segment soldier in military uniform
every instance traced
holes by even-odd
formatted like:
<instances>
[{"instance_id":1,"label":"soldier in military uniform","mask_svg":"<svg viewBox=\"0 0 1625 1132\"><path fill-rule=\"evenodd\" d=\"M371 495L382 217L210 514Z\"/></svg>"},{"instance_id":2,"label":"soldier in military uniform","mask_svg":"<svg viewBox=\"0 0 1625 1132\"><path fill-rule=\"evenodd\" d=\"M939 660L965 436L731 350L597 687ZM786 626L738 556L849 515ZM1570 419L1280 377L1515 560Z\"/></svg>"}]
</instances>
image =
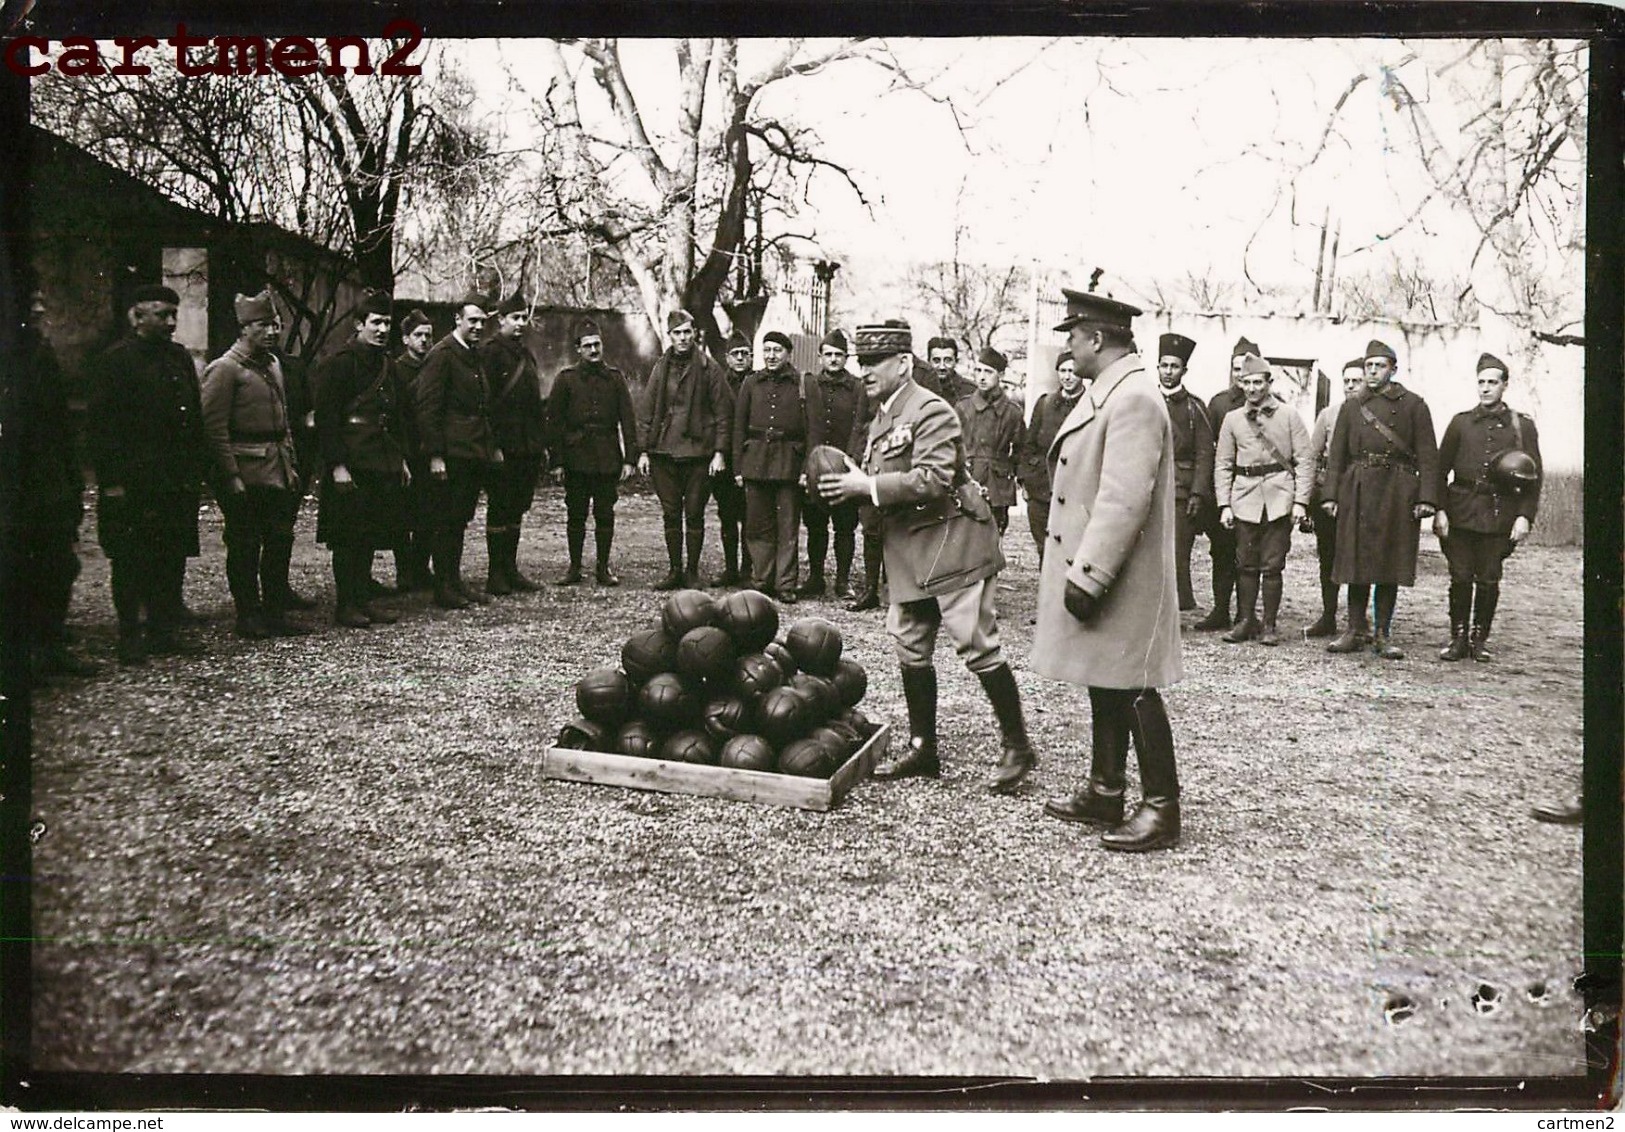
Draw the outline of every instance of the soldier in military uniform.
<instances>
[{"instance_id":1,"label":"soldier in military uniform","mask_svg":"<svg viewBox=\"0 0 1625 1132\"><path fill-rule=\"evenodd\" d=\"M1022 447L1025 428L1022 408L1008 397L1001 382L1008 363L1007 358L993 347L986 347L979 353L975 369L974 392L954 403L961 424L967 471L985 489L1001 535L1007 530L1009 509L1015 502L1016 466Z\"/></svg>"},{"instance_id":2,"label":"soldier in military uniform","mask_svg":"<svg viewBox=\"0 0 1625 1132\"><path fill-rule=\"evenodd\" d=\"M597 323L585 318L576 325L574 339L579 361L558 374L548 404L548 417L554 434L550 447L565 485L569 566L558 585L580 584L589 505L595 521L596 580L599 585L614 586L620 584L610 565L618 485L632 474L639 456L637 420L629 387L622 372L603 363L603 339Z\"/></svg>"},{"instance_id":3,"label":"soldier in military uniform","mask_svg":"<svg viewBox=\"0 0 1625 1132\"><path fill-rule=\"evenodd\" d=\"M946 400L951 407L973 394L977 388L975 382L958 373L959 343L951 337L940 336L929 339L927 346L927 367L917 365L914 374L914 382Z\"/></svg>"},{"instance_id":4,"label":"soldier in military uniform","mask_svg":"<svg viewBox=\"0 0 1625 1132\"><path fill-rule=\"evenodd\" d=\"M517 293L497 307L495 332L478 349L491 393L491 421L500 458L488 471L486 532L488 556L486 593L495 596L534 591L540 587L520 572L517 559L524 515L530 510L546 455L547 421L539 374L525 340L530 316L529 305Z\"/></svg>"},{"instance_id":5,"label":"soldier in military uniform","mask_svg":"<svg viewBox=\"0 0 1625 1132\"><path fill-rule=\"evenodd\" d=\"M97 666L72 654L67 647L66 621L74 582L81 570L76 545L83 514L83 477L75 456L65 376L44 330L47 309L41 292L31 293L27 324L22 328L16 365L5 370L7 422L17 422L19 462L16 486L19 492L16 508L9 513L18 517L18 537L9 541L20 554L17 576L23 596L32 673L37 681L55 674L80 677L96 674Z\"/></svg>"},{"instance_id":6,"label":"soldier in military uniform","mask_svg":"<svg viewBox=\"0 0 1625 1132\"><path fill-rule=\"evenodd\" d=\"M176 631L184 616L183 594L186 559L199 554L198 515L201 482L208 463L196 367L185 348L173 342L180 297L169 287L145 286L134 291L127 315L134 334L114 345L95 362L90 373L87 418L89 448L98 483L98 530L100 544L110 561L112 594L119 625L118 659L124 664L142 664L149 653L194 653L200 650Z\"/></svg>"},{"instance_id":7,"label":"soldier in military uniform","mask_svg":"<svg viewBox=\"0 0 1625 1132\"><path fill-rule=\"evenodd\" d=\"M1315 456L1315 481L1311 500L1310 515L1316 542L1322 605L1321 617L1305 629L1305 637L1318 638L1337 634L1337 612L1339 585L1333 578L1336 547L1336 520L1326 513L1320 505L1331 496L1326 478L1331 441L1340 411L1364 386L1364 360L1357 358L1346 362L1342 370L1343 400L1327 405L1317 416L1311 431L1310 447Z\"/></svg>"},{"instance_id":8,"label":"soldier in military uniform","mask_svg":"<svg viewBox=\"0 0 1625 1132\"><path fill-rule=\"evenodd\" d=\"M656 362L644 387L639 417L641 432L637 467L640 475L651 476L661 508L669 571L653 588L663 591L700 586L699 569L704 541L704 523L709 481L724 472L730 447L734 395L720 367L696 342L694 318L688 311L674 310L668 314L669 347Z\"/></svg>"},{"instance_id":9,"label":"soldier in military uniform","mask_svg":"<svg viewBox=\"0 0 1625 1132\"><path fill-rule=\"evenodd\" d=\"M433 342L433 327L427 315L421 309L414 309L401 320L402 350L394 359L395 385L395 402L401 418L401 434L403 450L411 475L411 481L407 488L407 525L402 541L394 550L397 590L402 593L429 588L432 584L429 566L433 525L426 491L430 482L417 429L416 382Z\"/></svg>"},{"instance_id":10,"label":"soldier in military uniform","mask_svg":"<svg viewBox=\"0 0 1625 1132\"><path fill-rule=\"evenodd\" d=\"M407 523L406 491L410 474L403 448L403 407L396 403L397 386L393 363L386 352L392 319L392 301L387 293L369 292L355 309L353 339L318 365L314 374L316 426L325 468L318 514L317 540L331 549L336 593L335 624L351 629L396 622L398 616L371 601L370 568L374 551L398 546Z\"/></svg>"},{"instance_id":11,"label":"soldier in military uniform","mask_svg":"<svg viewBox=\"0 0 1625 1132\"><path fill-rule=\"evenodd\" d=\"M735 586L751 574L749 550L742 538L745 509L744 488L735 479L732 461L731 418L730 433L725 452L726 463L723 472L711 478L711 490L715 499L724 559L724 571L714 582L720 586ZM749 340L736 329L726 342L726 378L732 402L736 403L739 391L745 378L752 370L752 347Z\"/></svg>"},{"instance_id":12,"label":"soldier in military uniform","mask_svg":"<svg viewBox=\"0 0 1625 1132\"><path fill-rule=\"evenodd\" d=\"M854 457L861 455L863 419L868 416L862 380L847 370L848 344L844 333L835 329L821 341L821 371L807 383L807 406L809 422L809 449L828 444ZM826 504L814 485L808 485L803 517L806 528L809 565L808 578L799 591L801 597L820 596L826 592L825 562L830 540L830 527L834 527L835 598L850 600L854 597L850 581L856 550L856 532L859 521L857 502L845 501L832 507Z\"/></svg>"},{"instance_id":13,"label":"soldier in military uniform","mask_svg":"<svg viewBox=\"0 0 1625 1132\"><path fill-rule=\"evenodd\" d=\"M798 600L797 587L801 490L800 485L808 447L808 417L805 381L788 361L792 343L783 332L771 331L762 338L763 367L743 381L734 412L733 464L747 496L745 533L754 567L753 585L792 605Z\"/></svg>"},{"instance_id":14,"label":"soldier in military uniform","mask_svg":"<svg viewBox=\"0 0 1625 1132\"><path fill-rule=\"evenodd\" d=\"M237 295L233 303L240 330L237 342L204 370L201 397L205 436L213 457L215 494L224 522L227 579L236 611L236 634L251 639L302 634L306 630L289 620L282 599L289 590L287 574L303 485L298 472L285 380L270 347L282 324L269 290L252 297ZM276 553L278 543L289 553Z\"/></svg>"},{"instance_id":15,"label":"soldier in military uniform","mask_svg":"<svg viewBox=\"0 0 1625 1132\"><path fill-rule=\"evenodd\" d=\"M1231 601L1236 579L1235 562L1236 542L1235 533L1219 524L1213 508L1208 506L1200 524L1209 538L1214 604L1209 613L1193 625L1196 630L1226 630L1232 627ZM1244 399L1239 386L1241 361L1248 355L1263 356L1260 348L1242 336L1233 347L1230 366L1229 385L1210 400L1208 406L1209 425L1215 439L1226 415L1243 404Z\"/></svg>"},{"instance_id":16,"label":"soldier in military uniform","mask_svg":"<svg viewBox=\"0 0 1625 1132\"><path fill-rule=\"evenodd\" d=\"M902 755L875 768L876 778L937 777L941 769L937 732L937 674L932 658L939 629L945 628L968 669L976 674L992 704L1001 732L1002 757L988 786L997 793L1012 792L1036 764L1015 679L1002 653L995 607L996 575L1005 563L986 497L966 472L959 420L947 402L912 383L912 336L906 323L896 319L857 329L855 345L869 400L878 407L869 425L861 468L821 477L817 490L830 502L864 498L881 513L891 601L886 623L899 660L912 737Z\"/></svg>"},{"instance_id":17,"label":"soldier in military uniform","mask_svg":"<svg viewBox=\"0 0 1625 1132\"><path fill-rule=\"evenodd\" d=\"M1269 363L1250 355L1243 361L1241 383L1246 403L1225 416L1216 445L1214 459L1214 494L1221 525L1235 530L1237 543L1237 623L1222 639L1233 644L1255 639L1267 647L1278 644L1277 617L1283 591L1283 573L1294 525L1305 521L1314 473L1309 433L1296 413L1273 395ZM1262 625L1256 618L1259 592L1264 596Z\"/></svg>"},{"instance_id":18,"label":"soldier in military uniform","mask_svg":"<svg viewBox=\"0 0 1625 1132\"><path fill-rule=\"evenodd\" d=\"M491 601L490 595L471 589L461 575L467 527L474 517L482 490L487 492L503 456L492 420L493 389L477 346L484 337L488 300L478 295L468 295L458 305L454 330L435 345L425 359L416 384L415 401L418 433L429 476L429 489L435 532L432 539L436 605L457 610Z\"/></svg>"},{"instance_id":19,"label":"soldier in military uniform","mask_svg":"<svg viewBox=\"0 0 1625 1132\"><path fill-rule=\"evenodd\" d=\"M1093 385L1061 427L1049 451L1055 496L1050 515L1050 543L1039 584L1039 609L1030 663L1039 674L1088 689L1092 719L1092 748L1089 781L1071 796L1046 801L1044 811L1063 821L1109 825L1100 842L1108 849L1139 852L1171 847L1180 839L1180 792L1171 727L1158 689L1183 676L1174 566L1174 479L1172 429L1156 385L1135 354L1131 320L1140 310L1103 295L1066 290L1067 319L1060 325L1079 370ZM1125 769L1131 738L1138 755L1142 804L1124 820Z\"/></svg>"},{"instance_id":20,"label":"soldier in military uniform","mask_svg":"<svg viewBox=\"0 0 1625 1132\"><path fill-rule=\"evenodd\" d=\"M1041 395L1025 428L1019 474L1026 501L1028 519L1041 567L1045 551L1052 491L1048 461L1048 449L1061 424L1076 406L1084 391L1084 383L1069 352L1063 350L1056 360L1058 391Z\"/></svg>"},{"instance_id":21,"label":"soldier in military uniform","mask_svg":"<svg viewBox=\"0 0 1625 1132\"><path fill-rule=\"evenodd\" d=\"M1487 644L1498 602L1504 561L1527 537L1537 513L1543 469L1535 420L1506 406L1503 398L1510 378L1505 362L1485 352L1477 362L1478 407L1455 415L1446 427L1439 451L1439 490L1445 506L1434 515L1434 529L1450 568L1449 612L1452 637L1440 656L1447 661L1492 659Z\"/></svg>"},{"instance_id":22,"label":"soldier in military uniform","mask_svg":"<svg viewBox=\"0 0 1625 1132\"><path fill-rule=\"evenodd\" d=\"M1365 389L1339 413L1329 453L1327 478L1332 494L1322 508L1338 522L1334 581L1349 585L1349 627L1326 648L1336 654L1359 652L1369 641L1374 655L1393 661L1405 655L1391 640L1391 625L1400 586L1414 585L1420 535L1418 522L1435 514L1439 484L1437 443L1429 410L1421 397L1392 380L1399 365L1392 347L1373 339L1365 351ZM1367 621L1367 604L1375 597L1375 627Z\"/></svg>"},{"instance_id":23,"label":"soldier in military uniform","mask_svg":"<svg viewBox=\"0 0 1625 1132\"><path fill-rule=\"evenodd\" d=\"M1176 333L1164 333L1159 340L1158 380L1173 430L1175 463L1175 554L1179 608L1182 612L1196 609L1190 574L1190 561L1200 520L1209 511L1213 478L1213 459L1215 432L1205 407L1182 384L1196 343L1192 339Z\"/></svg>"}]
</instances>

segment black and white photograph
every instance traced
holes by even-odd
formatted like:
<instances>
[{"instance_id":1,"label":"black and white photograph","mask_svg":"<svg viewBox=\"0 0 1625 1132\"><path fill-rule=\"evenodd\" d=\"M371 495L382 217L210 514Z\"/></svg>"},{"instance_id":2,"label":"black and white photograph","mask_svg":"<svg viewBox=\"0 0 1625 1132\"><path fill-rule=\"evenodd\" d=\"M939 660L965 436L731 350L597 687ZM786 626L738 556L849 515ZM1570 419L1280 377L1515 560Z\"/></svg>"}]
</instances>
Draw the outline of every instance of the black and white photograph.
<instances>
[{"instance_id":1,"label":"black and white photograph","mask_svg":"<svg viewBox=\"0 0 1625 1132\"><path fill-rule=\"evenodd\" d=\"M279 1079L551 1079L535 1106L727 1107L746 1078L777 1107L837 1108L861 1079L869 1108L933 1078L1000 1082L992 1107L1111 1107L1110 1080L1144 1085L1133 1106L1206 1107L1191 1080L1502 1081L1495 1106L1604 1109L1619 1102L1619 58L1605 9L1520 9L1493 26L1468 4L1315 23L1309 5L1258 6L1228 23L1047 17L863 16L636 18L504 14L505 24L359 7L259 18L54 15L43 0L7 28L9 322L3 429L7 867L8 1105L235 1108L207 1079L253 1077L273 1108ZM19 1071L53 1082L46 1101L18 1094Z\"/></svg>"}]
</instances>

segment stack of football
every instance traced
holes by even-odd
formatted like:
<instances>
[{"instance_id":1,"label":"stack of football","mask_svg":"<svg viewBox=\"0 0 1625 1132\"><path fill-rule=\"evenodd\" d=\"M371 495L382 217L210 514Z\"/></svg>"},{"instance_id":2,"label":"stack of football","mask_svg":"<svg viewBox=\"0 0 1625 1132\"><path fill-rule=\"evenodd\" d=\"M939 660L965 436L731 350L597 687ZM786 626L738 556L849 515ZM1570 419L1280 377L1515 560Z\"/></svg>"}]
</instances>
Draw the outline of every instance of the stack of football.
<instances>
[{"instance_id":1,"label":"stack of football","mask_svg":"<svg viewBox=\"0 0 1625 1132\"><path fill-rule=\"evenodd\" d=\"M738 591L716 600L700 590L680 590L665 602L660 625L634 634L622 647L620 666L591 669L574 687L579 717L566 724L557 737L559 747L812 777L829 777L880 728L857 707L868 687L863 666L842 656L842 639L836 626L815 616L795 621L780 635L779 612L769 597L755 590Z\"/></svg>"}]
</instances>

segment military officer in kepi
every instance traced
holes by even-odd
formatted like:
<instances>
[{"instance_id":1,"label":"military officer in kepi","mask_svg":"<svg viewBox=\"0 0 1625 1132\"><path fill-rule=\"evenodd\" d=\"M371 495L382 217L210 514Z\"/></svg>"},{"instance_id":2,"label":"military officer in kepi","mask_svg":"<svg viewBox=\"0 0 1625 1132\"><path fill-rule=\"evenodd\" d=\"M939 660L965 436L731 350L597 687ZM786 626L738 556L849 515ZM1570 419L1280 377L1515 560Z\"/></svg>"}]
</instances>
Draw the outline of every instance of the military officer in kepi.
<instances>
[{"instance_id":1,"label":"military officer in kepi","mask_svg":"<svg viewBox=\"0 0 1625 1132\"><path fill-rule=\"evenodd\" d=\"M891 600L886 622L900 665L912 737L901 755L875 768L876 778L937 777L941 769L937 731L938 681L933 656L938 630L946 629L967 669L976 674L993 706L1001 734L1002 757L988 785L993 792L1011 793L1037 763L1028 737L1018 687L1001 648L995 608L996 575L1004 564L996 524L982 489L967 474L958 417L946 401L913 383L912 335L906 322L895 319L856 329L855 345L868 399L877 407L868 429L862 465L821 477L817 488L828 502L863 499L879 511Z\"/></svg>"},{"instance_id":2,"label":"military officer in kepi","mask_svg":"<svg viewBox=\"0 0 1625 1132\"><path fill-rule=\"evenodd\" d=\"M1422 398L1393 380L1399 364L1391 346L1373 339L1365 350L1365 389L1339 413L1328 458L1328 499L1322 507L1338 521L1334 580L1349 587L1349 627L1326 648L1333 653L1355 653L1370 642L1373 654L1393 661L1405 655L1391 640L1391 628L1399 587L1414 585L1420 537L1419 522L1435 514L1438 488L1438 450L1429 409ZM1375 627L1367 621L1367 607L1375 591Z\"/></svg>"},{"instance_id":3,"label":"military officer in kepi","mask_svg":"<svg viewBox=\"0 0 1625 1132\"><path fill-rule=\"evenodd\" d=\"M1071 796L1045 802L1045 813L1065 821L1104 824L1103 846L1118 851L1145 851L1171 847L1180 837L1180 793L1172 732L1158 688L1182 678L1182 660L1174 564L1174 466L1172 428L1155 380L1146 372L1134 350L1131 321L1140 310L1102 295L1066 290L1068 317L1056 330L1066 332L1078 372L1094 382L1058 431L1050 450L1053 488L1048 547L1043 562L1031 665L1040 674L1088 689L1092 718L1092 748L1089 781ZM1137 752L1143 798L1124 820L1125 767L1131 738Z\"/></svg>"},{"instance_id":4,"label":"military officer in kepi","mask_svg":"<svg viewBox=\"0 0 1625 1132\"><path fill-rule=\"evenodd\" d=\"M1447 661L1492 659L1487 644L1498 601L1504 561L1527 537L1537 513L1543 469L1535 420L1507 406L1503 399L1510 378L1507 365L1487 352L1477 362L1478 406L1451 418L1439 449L1439 495L1445 506L1434 517L1434 528L1450 570L1449 611L1452 638L1439 656Z\"/></svg>"},{"instance_id":5,"label":"military officer in kepi","mask_svg":"<svg viewBox=\"0 0 1625 1132\"><path fill-rule=\"evenodd\" d=\"M1173 429L1175 460L1175 491L1176 573L1180 611L1196 609L1190 574L1190 561L1198 528L1212 496L1215 431L1204 407L1182 384L1196 344L1194 340L1176 333L1164 333L1159 340L1158 381Z\"/></svg>"}]
</instances>

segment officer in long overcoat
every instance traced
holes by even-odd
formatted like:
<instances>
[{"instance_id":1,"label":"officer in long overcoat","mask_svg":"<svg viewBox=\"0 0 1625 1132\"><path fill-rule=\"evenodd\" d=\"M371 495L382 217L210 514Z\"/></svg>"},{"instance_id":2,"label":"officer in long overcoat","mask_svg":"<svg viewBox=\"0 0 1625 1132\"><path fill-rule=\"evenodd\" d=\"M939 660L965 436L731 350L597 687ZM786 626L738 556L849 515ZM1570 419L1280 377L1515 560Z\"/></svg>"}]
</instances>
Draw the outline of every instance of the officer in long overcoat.
<instances>
[{"instance_id":1,"label":"officer in long overcoat","mask_svg":"<svg viewBox=\"0 0 1625 1132\"><path fill-rule=\"evenodd\" d=\"M1488 640L1498 602L1504 562L1527 537L1537 514L1543 468L1535 420L1507 406L1503 400L1510 376L1505 362L1486 352L1477 362L1478 406L1454 416L1446 427L1439 454L1440 484L1436 495L1445 505L1434 517L1434 529L1450 567L1449 612L1452 638L1440 655L1444 661L1458 661L1470 655L1476 661L1490 660ZM1526 459L1510 473L1501 460L1509 453L1522 453Z\"/></svg>"},{"instance_id":2,"label":"officer in long overcoat","mask_svg":"<svg viewBox=\"0 0 1625 1132\"><path fill-rule=\"evenodd\" d=\"M98 486L98 536L111 565L111 587L119 628L118 658L122 664L143 664L148 653L195 653L199 649L176 632L186 615L182 598L187 558L199 555L198 516L201 483L208 467L197 370L187 350L173 341L180 296L166 286L143 286L133 293L127 315L134 334L114 345L93 364L89 377L87 437Z\"/></svg>"},{"instance_id":3,"label":"officer in long overcoat","mask_svg":"<svg viewBox=\"0 0 1625 1132\"><path fill-rule=\"evenodd\" d=\"M1158 688L1182 678L1174 554L1174 467L1171 425L1156 384L1134 353L1131 320L1140 310L1102 295L1067 290L1068 318L1055 329L1066 332L1079 372L1094 382L1057 433L1050 449L1053 489L1047 548L1040 577L1038 615L1031 660L1035 672L1090 690L1093 747L1089 782L1071 797L1047 801L1045 812L1062 820L1107 824L1101 843L1115 850L1144 851L1175 845L1180 833L1179 787L1171 729ZM1124 821L1124 776L1131 737L1137 751L1143 799Z\"/></svg>"},{"instance_id":4,"label":"officer in long overcoat","mask_svg":"<svg viewBox=\"0 0 1625 1132\"><path fill-rule=\"evenodd\" d=\"M1331 653L1357 653L1369 640L1373 653L1385 659L1403 659L1404 653L1391 641L1391 626L1399 587L1414 585L1420 537L1419 522L1435 514L1439 486L1437 442L1426 401L1394 380L1399 365L1392 347L1373 339L1365 351L1366 389L1339 413L1329 453L1327 479L1334 494L1322 507L1338 521L1334 581L1349 585L1350 620L1347 631L1326 647ZM1375 598L1375 629L1367 621L1367 602Z\"/></svg>"},{"instance_id":5,"label":"officer in long overcoat","mask_svg":"<svg viewBox=\"0 0 1625 1132\"><path fill-rule=\"evenodd\" d=\"M991 511L979 486L967 474L958 417L946 401L913 383L912 335L906 322L894 319L856 329L855 344L869 402L877 406L868 427L862 463L843 474L822 476L817 487L827 501L863 499L879 512L890 598L887 626L899 661L912 738L902 754L875 768L876 778L937 777L941 772L937 743L937 676L933 656L939 629L946 629L966 667L977 676L993 707L1001 733L1001 759L987 787L998 793L1012 792L1037 763L1027 735L1018 687L1002 652L995 606L996 575L1005 565Z\"/></svg>"}]
</instances>

